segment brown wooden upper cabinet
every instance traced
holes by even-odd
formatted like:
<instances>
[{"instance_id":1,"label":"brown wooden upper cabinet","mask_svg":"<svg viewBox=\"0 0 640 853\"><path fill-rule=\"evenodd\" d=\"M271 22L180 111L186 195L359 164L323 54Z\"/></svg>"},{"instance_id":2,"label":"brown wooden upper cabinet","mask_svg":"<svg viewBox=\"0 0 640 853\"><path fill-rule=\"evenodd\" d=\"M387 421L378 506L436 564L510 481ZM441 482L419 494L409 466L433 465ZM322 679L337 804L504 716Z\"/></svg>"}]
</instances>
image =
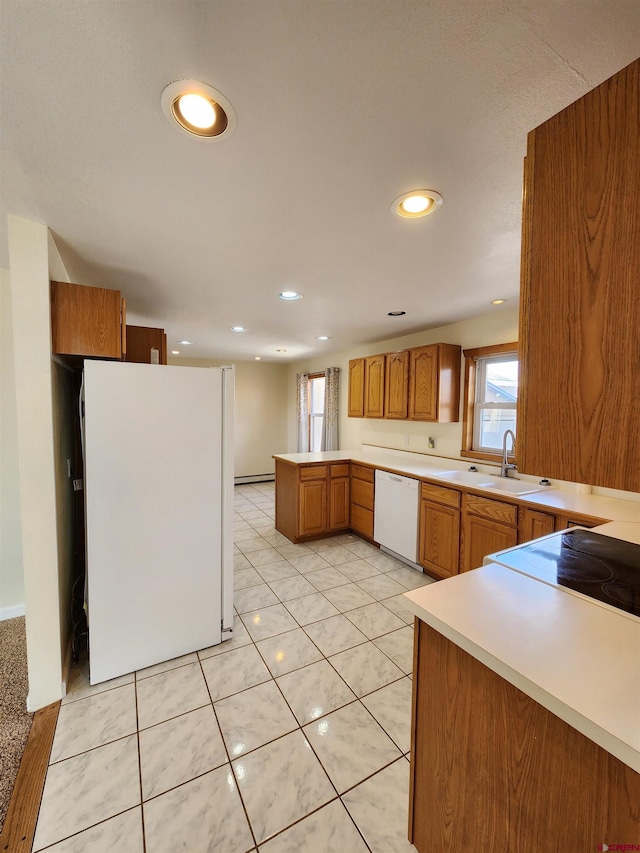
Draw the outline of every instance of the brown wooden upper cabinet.
<instances>
[{"instance_id":1,"label":"brown wooden upper cabinet","mask_svg":"<svg viewBox=\"0 0 640 853\"><path fill-rule=\"evenodd\" d=\"M639 362L640 290L637 273L640 268L640 167L640 59L636 61L528 134L524 188L520 320L520 387L518 403L517 460L520 472L640 493L640 366Z\"/></svg>"},{"instance_id":2,"label":"brown wooden upper cabinet","mask_svg":"<svg viewBox=\"0 0 640 853\"><path fill-rule=\"evenodd\" d=\"M446 423L459 421L461 354L461 346L439 343L409 350L410 356L409 387L409 419Z\"/></svg>"},{"instance_id":3,"label":"brown wooden upper cabinet","mask_svg":"<svg viewBox=\"0 0 640 853\"><path fill-rule=\"evenodd\" d=\"M362 358L353 359L349 361L348 417L364 417L365 360L363 356Z\"/></svg>"},{"instance_id":4,"label":"brown wooden upper cabinet","mask_svg":"<svg viewBox=\"0 0 640 853\"><path fill-rule=\"evenodd\" d=\"M416 420L447 423L459 421L461 346L439 343L413 349L350 360L349 365L349 416L406 420Z\"/></svg>"},{"instance_id":5,"label":"brown wooden upper cabinet","mask_svg":"<svg viewBox=\"0 0 640 853\"><path fill-rule=\"evenodd\" d=\"M371 418L382 418L384 415L384 393L385 371L385 355L376 355L365 358L365 383L364 406L364 416Z\"/></svg>"},{"instance_id":6,"label":"brown wooden upper cabinet","mask_svg":"<svg viewBox=\"0 0 640 853\"><path fill-rule=\"evenodd\" d=\"M113 359L121 359L126 350L126 304L119 291L63 282L51 281L51 307L52 353L56 354Z\"/></svg>"},{"instance_id":7,"label":"brown wooden upper cabinet","mask_svg":"<svg viewBox=\"0 0 640 853\"><path fill-rule=\"evenodd\" d=\"M407 419L408 405L409 359L409 351L405 351L387 354L385 358L384 417L392 419Z\"/></svg>"},{"instance_id":8,"label":"brown wooden upper cabinet","mask_svg":"<svg viewBox=\"0 0 640 853\"><path fill-rule=\"evenodd\" d=\"M140 363L167 364L167 352L166 335L163 329L159 328L126 325L126 361Z\"/></svg>"}]
</instances>

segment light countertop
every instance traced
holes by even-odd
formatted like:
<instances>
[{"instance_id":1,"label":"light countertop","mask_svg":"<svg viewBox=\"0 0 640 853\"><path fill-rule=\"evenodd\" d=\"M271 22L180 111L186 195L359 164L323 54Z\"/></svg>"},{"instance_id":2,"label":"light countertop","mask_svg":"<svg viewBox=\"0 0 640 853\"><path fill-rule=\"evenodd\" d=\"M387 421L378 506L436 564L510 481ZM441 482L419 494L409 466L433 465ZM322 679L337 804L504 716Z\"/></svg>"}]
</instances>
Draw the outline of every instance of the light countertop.
<instances>
[{"instance_id":1,"label":"light countertop","mask_svg":"<svg viewBox=\"0 0 640 853\"><path fill-rule=\"evenodd\" d=\"M604 608L492 562L475 570L406 593L405 597L414 614L499 675L636 771L640 772L640 619Z\"/></svg>"},{"instance_id":2,"label":"light countertop","mask_svg":"<svg viewBox=\"0 0 640 853\"><path fill-rule=\"evenodd\" d=\"M355 461L411 477L439 480L443 471L466 470L470 463L439 457L366 448L352 451L334 451L285 454L274 454L275 459L294 464L308 464L341 461ZM543 491L525 495L498 494L488 490L480 490L495 500L515 500L522 504L559 513L573 513L607 520L640 524L640 502L590 494L581 494L554 486ZM452 488L472 488L442 479L442 484ZM523 481L537 483L539 479L518 474Z\"/></svg>"}]
</instances>

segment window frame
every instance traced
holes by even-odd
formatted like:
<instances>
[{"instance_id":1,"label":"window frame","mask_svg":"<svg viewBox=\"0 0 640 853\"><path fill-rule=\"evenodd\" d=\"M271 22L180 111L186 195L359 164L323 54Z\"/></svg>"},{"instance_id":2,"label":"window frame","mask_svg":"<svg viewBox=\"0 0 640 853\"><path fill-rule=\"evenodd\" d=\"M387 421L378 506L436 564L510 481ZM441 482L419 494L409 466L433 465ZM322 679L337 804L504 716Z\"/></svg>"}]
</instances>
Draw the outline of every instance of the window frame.
<instances>
[{"instance_id":1,"label":"window frame","mask_svg":"<svg viewBox=\"0 0 640 853\"><path fill-rule=\"evenodd\" d=\"M485 450L481 451L473 449L474 428L476 416L477 359L512 354L519 358L518 342L507 343L464 350L463 353L465 365L463 403L463 424L461 457L495 462L501 460L501 452L491 453Z\"/></svg>"},{"instance_id":2,"label":"window frame","mask_svg":"<svg viewBox=\"0 0 640 853\"><path fill-rule=\"evenodd\" d=\"M323 420L325 415L324 410L321 416L313 412L311 402L313 398L312 387L312 381L318 379L326 379L326 375L324 371L320 372L308 374L307 380L308 386L308 397L309 401L308 422L307 426L308 432L308 446L311 452L317 452L313 451L312 434L313 436L312 426L314 418L320 418Z\"/></svg>"}]
</instances>

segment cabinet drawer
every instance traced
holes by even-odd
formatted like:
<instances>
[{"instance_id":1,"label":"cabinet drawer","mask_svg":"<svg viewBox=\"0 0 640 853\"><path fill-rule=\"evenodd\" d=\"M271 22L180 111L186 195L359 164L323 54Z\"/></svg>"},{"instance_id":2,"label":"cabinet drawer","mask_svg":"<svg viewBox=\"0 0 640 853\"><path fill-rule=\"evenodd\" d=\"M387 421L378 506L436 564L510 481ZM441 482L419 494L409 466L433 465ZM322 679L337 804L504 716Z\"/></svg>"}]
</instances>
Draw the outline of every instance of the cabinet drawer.
<instances>
[{"instance_id":1,"label":"cabinet drawer","mask_svg":"<svg viewBox=\"0 0 640 853\"><path fill-rule=\"evenodd\" d=\"M300 467L299 472L299 477L300 481L326 479L327 473L327 465L318 465L316 466L308 466Z\"/></svg>"},{"instance_id":2,"label":"cabinet drawer","mask_svg":"<svg viewBox=\"0 0 640 853\"><path fill-rule=\"evenodd\" d=\"M343 463L339 464L332 464L330 467L330 475L332 478L336 477L348 477L350 473L350 467L349 463Z\"/></svg>"},{"instance_id":3,"label":"cabinet drawer","mask_svg":"<svg viewBox=\"0 0 640 853\"><path fill-rule=\"evenodd\" d=\"M459 491L423 482L421 488L421 497L447 506L456 507L460 507L461 503L461 494Z\"/></svg>"},{"instance_id":4,"label":"cabinet drawer","mask_svg":"<svg viewBox=\"0 0 640 853\"><path fill-rule=\"evenodd\" d=\"M374 487L373 483L367 483L358 479L351 479L351 498L352 504L356 504L366 509L374 511Z\"/></svg>"},{"instance_id":5,"label":"cabinet drawer","mask_svg":"<svg viewBox=\"0 0 640 853\"><path fill-rule=\"evenodd\" d=\"M517 506L490 499L473 495L465 495L465 500L464 502L466 511L480 517L517 527Z\"/></svg>"},{"instance_id":6,"label":"cabinet drawer","mask_svg":"<svg viewBox=\"0 0 640 853\"><path fill-rule=\"evenodd\" d=\"M374 512L371 510L366 509L352 503L351 505L350 524L351 529L366 536L370 539L373 539Z\"/></svg>"},{"instance_id":7,"label":"cabinet drawer","mask_svg":"<svg viewBox=\"0 0 640 853\"><path fill-rule=\"evenodd\" d=\"M370 483L374 483L374 469L353 463L351 465L351 471L352 477L360 479Z\"/></svg>"}]
</instances>

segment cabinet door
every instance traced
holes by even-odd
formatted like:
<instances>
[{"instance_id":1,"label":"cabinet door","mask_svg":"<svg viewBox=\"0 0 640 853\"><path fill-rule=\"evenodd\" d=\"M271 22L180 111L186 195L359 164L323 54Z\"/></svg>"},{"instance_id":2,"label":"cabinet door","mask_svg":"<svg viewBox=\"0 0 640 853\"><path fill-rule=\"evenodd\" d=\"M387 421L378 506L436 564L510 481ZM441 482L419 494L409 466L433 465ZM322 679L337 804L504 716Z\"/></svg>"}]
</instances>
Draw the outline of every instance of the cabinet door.
<instances>
[{"instance_id":1,"label":"cabinet door","mask_svg":"<svg viewBox=\"0 0 640 853\"><path fill-rule=\"evenodd\" d=\"M450 507L422 500L420 512L420 563L433 574L443 578L458 574L459 562L460 530L460 510Z\"/></svg>"},{"instance_id":2,"label":"cabinet door","mask_svg":"<svg viewBox=\"0 0 640 853\"><path fill-rule=\"evenodd\" d=\"M298 536L309 536L323 533L327 531L327 483L326 479L301 482L299 486L299 507Z\"/></svg>"},{"instance_id":3,"label":"cabinet door","mask_svg":"<svg viewBox=\"0 0 640 853\"><path fill-rule=\"evenodd\" d=\"M348 417L364 417L364 411L365 366L365 358L357 358L349 361L349 380L348 403Z\"/></svg>"},{"instance_id":4,"label":"cabinet door","mask_svg":"<svg viewBox=\"0 0 640 853\"><path fill-rule=\"evenodd\" d=\"M527 542L548 534L554 532L556 520L554 515L521 507L518 514L518 540L520 543Z\"/></svg>"},{"instance_id":5,"label":"cabinet door","mask_svg":"<svg viewBox=\"0 0 640 853\"><path fill-rule=\"evenodd\" d=\"M517 545L517 528L508 526L488 519L466 514L463 521L463 546L462 550L463 560L462 571L468 571L482 566L484 557L492 553Z\"/></svg>"},{"instance_id":6,"label":"cabinet door","mask_svg":"<svg viewBox=\"0 0 640 853\"><path fill-rule=\"evenodd\" d=\"M329 530L337 530L344 529L349 527L350 508L349 495L349 477L330 478L329 524Z\"/></svg>"},{"instance_id":7,"label":"cabinet door","mask_svg":"<svg viewBox=\"0 0 640 853\"><path fill-rule=\"evenodd\" d=\"M52 352L58 354L120 359L123 351L121 321L121 298L120 291L52 281L51 286L51 312Z\"/></svg>"},{"instance_id":8,"label":"cabinet door","mask_svg":"<svg viewBox=\"0 0 640 853\"><path fill-rule=\"evenodd\" d=\"M383 408L384 404L385 355L376 355L365 358L365 408L364 413L365 417L376 418L382 418L384 414Z\"/></svg>"},{"instance_id":9,"label":"cabinet door","mask_svg":"<svg viewBox=\"0 0 640 853\"><path fill-rule=\"evenodd\" d=\"M350 526L353 531L360 534L368 539L373 540L374 521L374 512L356 504L351 503Z\"/></svg>"},{"instance_id":10,"label":"cabinet door","mask_svg":"<svg viewBox=\"0 0 640 853\"><path fill-rule=\"evenodd\" d=\"M138 363L152 363L152 350L157 350L157 363L166 364L166 336L163 329L137 326L126 325L126 361Z\"/></svg>"},{"instance_id":11,"label":"cabinet door","mask_svg":"<svg viewBox=\"0 0 640 853\"><path fill-rule=\"evenodd\" d=\"M518 402L518 468L525 473L629 491L640 492L640 465L636 464L640 435L638 348L640 309L638 221L640 212L640 59L636 61L531 132L528 137L523 208L520 326L520 392Z\"/></svg>"},{"instance_id":12,"label":"cabinet door","mask_svg":"<svg viewBox=\"0 0 640 853\"><path fill-rule=\"evenodd\" d=\"M438 345L424 346L410 350L409 410L409 417L415 420L438 421Z\"/></svg>"},{"instance_id":13,"label":"cabinet door","mask_svg":"<svg viewBox=\"0 0 640 853\"><path fill-rule=\"evenodd\" d=\"M408 407L408 385L409 363L409 351L387 354L385 366L385 393L384 418L407 419Z\"/></svg>"}]
</instances>

